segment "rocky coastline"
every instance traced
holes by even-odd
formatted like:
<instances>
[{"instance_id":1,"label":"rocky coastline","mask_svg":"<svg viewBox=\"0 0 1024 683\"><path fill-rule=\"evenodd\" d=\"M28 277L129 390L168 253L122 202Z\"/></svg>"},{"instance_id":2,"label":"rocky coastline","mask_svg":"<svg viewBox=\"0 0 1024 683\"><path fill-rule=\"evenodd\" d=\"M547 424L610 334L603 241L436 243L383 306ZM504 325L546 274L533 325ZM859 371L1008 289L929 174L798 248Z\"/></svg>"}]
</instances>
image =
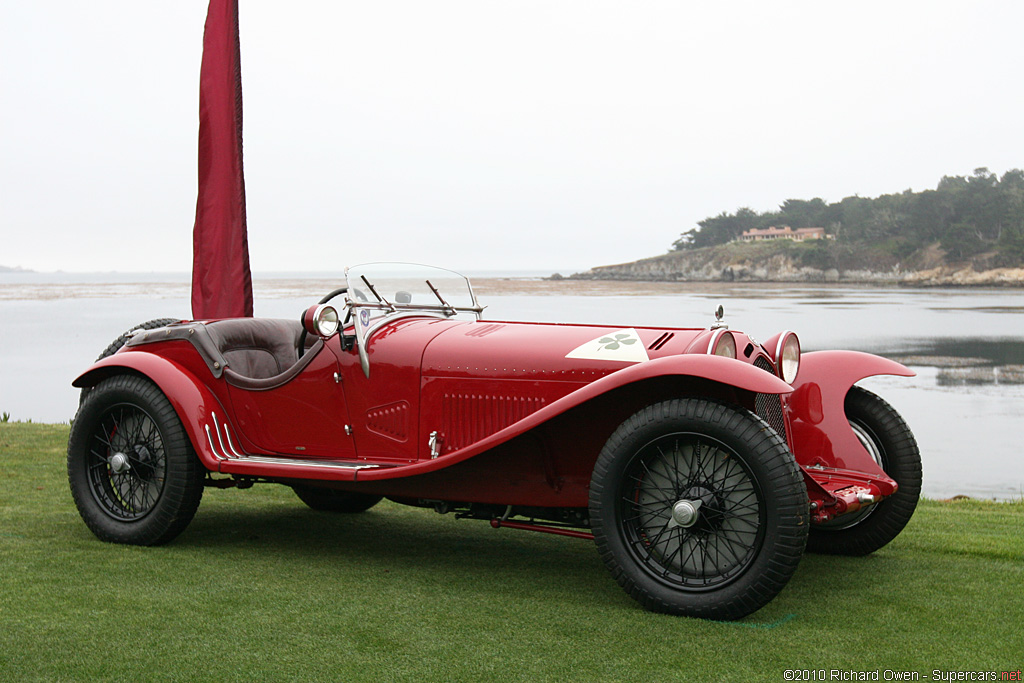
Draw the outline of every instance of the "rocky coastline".
<instances>
[{"instance_id":1,"label":"rocky coastline","mask_svg":"<svg viewBox=\"0 0 1024 683\"><path fill-rule=\"evenodd\" d=\"M978 263L931 263L926 267L911 267L897 263L883 267L866 267L863 263L850 268L830 267L815 267L801 264L789 254L753 254L747 259L730 250L696 250L688 252L673 252L628 263L594 267L588 271L571 275L568 279L672 282L681 281L708 282L758 282L898 285L920 287L972 286L977 287L1024 287L1024 268L987 268Z\"/></svg>"}]
</instances>

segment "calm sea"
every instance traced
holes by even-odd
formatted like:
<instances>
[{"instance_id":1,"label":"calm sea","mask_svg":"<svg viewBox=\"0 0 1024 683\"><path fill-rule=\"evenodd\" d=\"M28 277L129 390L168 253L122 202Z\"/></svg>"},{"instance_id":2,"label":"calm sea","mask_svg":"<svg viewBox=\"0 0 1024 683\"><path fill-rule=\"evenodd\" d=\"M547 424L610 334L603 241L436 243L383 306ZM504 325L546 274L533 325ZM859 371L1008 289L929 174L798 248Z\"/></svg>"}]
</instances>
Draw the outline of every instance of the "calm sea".
<instances>
[{"instance_id":1,"label":"calm sea","mask_svg":"<svg viewBox=\"0 0 1024 683\"><path fill-rule=\"evenodd\" d=\"M1024 490L1024 459L1019 441L1024 413L1024 291L1004 289L919 289L769 284L554 282L537 279L538 273L516 273L512 277L482 272L473 282L487 318L631 325L708 326L718 303L724 306L729 325L763 340L786 328L799 333L805 351L832 348L863 350L900 360L919 373L913 378L871 378L861 383L899 409L915 432L923 453L925 496L946 497L959 494L998 499L1019 498ZM119 334L146 320L162 317L190 318L188 274L13 274L0 274L0 409L13 419L60 423L73 417L79 396L69 383ZM258 316L297 318L300 311L340 283L329 274L280 274L254 276L255 308Z\"/></svg>"}]
</instances>

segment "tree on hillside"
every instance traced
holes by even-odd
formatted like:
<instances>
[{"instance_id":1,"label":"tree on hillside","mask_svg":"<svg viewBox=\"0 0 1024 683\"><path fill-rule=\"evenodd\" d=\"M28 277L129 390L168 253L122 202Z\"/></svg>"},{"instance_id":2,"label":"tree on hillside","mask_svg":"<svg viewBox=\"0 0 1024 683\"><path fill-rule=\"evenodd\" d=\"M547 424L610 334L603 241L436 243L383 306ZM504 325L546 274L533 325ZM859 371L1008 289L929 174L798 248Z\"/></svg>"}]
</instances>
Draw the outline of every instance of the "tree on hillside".
<instances>
[{"instance_id":1,"label":"tree on hillside","mask_svg":"<svg viewBox=\"0 0 1024 683\"><path fill-rule=\"evenodd\" d=\"M794 228L823 227L829 222L829 206L825 201L819 198L815 198L810 200L786 199L780 207L780 223Z\"/></svg>"},{"instance_id":2,"label":"tree on hillside","mask_svg":"<svg viewBox=\"0 0 1024 683\"><path fill-rule=\"evenodd\" d=\"M910 191L871 198L851 196L831 204L819 198L807 200L786 199L776 211L761 213L743 207L733 214L725 212L698 222L698 226L682 234L672 247L676 250L713 246L734 240L746 230L787 225L794 227L825 227L828 233L836 237L837 244L849 244L881 250L899 259L924 246L938 242L952 257L965 259L983 252L993 252L1000 263L1024 264L1024 171L1013 169L999 177L987 168L979 167L969 176L943 176L934 190Z\"/></svg>"},{"instance_id":3,"label":"tree on hillside","mask_svg":"<svg viewBox=\"0 0 1024 683\"><path fill-rule=\"evenodd\" d=\"M673 245L674 249L698 248L726 243L740 236L744 231L764 226L765 217L751 209L745 207L740 209L734 214L723 213L716 217L704 219L698 223L699 228L683 234Z\"/></svg>"}]
</instances>

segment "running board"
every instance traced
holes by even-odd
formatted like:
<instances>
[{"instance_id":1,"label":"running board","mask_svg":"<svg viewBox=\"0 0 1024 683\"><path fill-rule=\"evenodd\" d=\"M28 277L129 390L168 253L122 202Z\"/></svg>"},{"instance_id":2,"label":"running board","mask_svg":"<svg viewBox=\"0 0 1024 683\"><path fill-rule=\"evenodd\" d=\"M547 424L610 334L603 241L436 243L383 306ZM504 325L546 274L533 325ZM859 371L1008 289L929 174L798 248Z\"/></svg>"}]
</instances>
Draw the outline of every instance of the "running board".
<instances>
[{"instance_id":1,"label":"running board","mask_svg":"<svg viewBox=\"0 0 1024 683\"><path fill-rule=\"evenodd\" d=\"M251 455L236 459L239 461L255 463L268 464L285 465L295 467L324 467L359 470L360 469L370 469L382 467L380 464L371 464L349 461L314 460L306 459L299 459L284 457L267 456L257 455Z\"/></svg>"},{"instance_id":2,"label":"running board","mask_svg":"<svg viewBox=\"0 0 1024 683\"><path fill-rule=\"evenodd\" d=\"M389 464L375 464L353 461L299 459L284 457L258 455L249 455L221 461L219 468L220 473L255 477L293 479L313 479L343 481L356 481L359 471L389 468L396 466Z\"/></svg>"}]
</instances>

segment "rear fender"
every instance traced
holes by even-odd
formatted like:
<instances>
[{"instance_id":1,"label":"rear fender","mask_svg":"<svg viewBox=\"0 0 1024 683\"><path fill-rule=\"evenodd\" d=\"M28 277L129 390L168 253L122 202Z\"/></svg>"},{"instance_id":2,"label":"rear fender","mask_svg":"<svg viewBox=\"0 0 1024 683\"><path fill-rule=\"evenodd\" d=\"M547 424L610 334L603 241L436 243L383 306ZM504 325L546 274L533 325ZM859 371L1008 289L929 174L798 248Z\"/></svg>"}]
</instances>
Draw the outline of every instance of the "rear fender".
<instances>
[{"instance_id":1,"label":"rear fender","mask_svg":"<svg viewBox=\"0 0 1024 683\"><path fill-rule=\"evenodd\" d=\"M225 457L212 444L224 442L218 421L222 422L225 435L228 439L227 412L214 394L191 373L177 363L150 353L137 351L115 354L99 361L72 382L73 386L80 388L91 387L110 376L126 373L141 374L154 382L168 399L181 421L201 462L209 470L218 471L220 462Z\"/></svg>"},{"instance_id":2,"label":"rear fender","mask_svg":"<svg viewBox=\"0 0 1024 683\"><path fill-rule=\"evenodd\" d=\"M823 351L803 354L793 393L788 400L792 415L793 451L797 461L807 474L817 480L821 477L820 470L847 470L854 478L859 473L876 485L883 496L895 491L896 484L876 463L859 441L849 424L844 407L846 395L855 383L867 377L879 375L914 376L914 372L894 361L866 353L851 351Z\"/></svg>"}]
</instances>

